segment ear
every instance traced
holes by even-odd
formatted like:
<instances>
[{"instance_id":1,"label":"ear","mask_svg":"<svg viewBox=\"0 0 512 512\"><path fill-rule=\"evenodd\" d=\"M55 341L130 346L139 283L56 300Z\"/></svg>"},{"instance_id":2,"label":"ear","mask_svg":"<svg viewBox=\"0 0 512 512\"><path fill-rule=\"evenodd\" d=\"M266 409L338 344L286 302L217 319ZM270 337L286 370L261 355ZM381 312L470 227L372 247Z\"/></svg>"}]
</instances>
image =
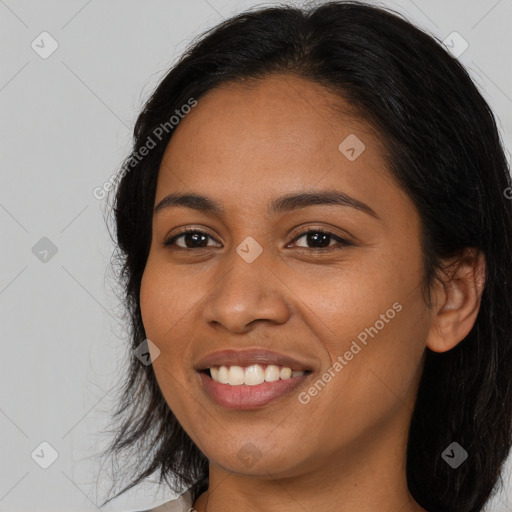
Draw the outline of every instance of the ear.
<instances>
[{"instance_id":1,"label":"ear","mask_svg":"<svg viewBox=\"0 0 512 512\"><path fill-rule=\"evenodd\" d=\"M474 325L480 308L481 298L485 283L485 255L476 248L465 248L460 256L445 262L443 273L435 282L434 289L434 306L431 312L432 316L431 325L425 345L434 352L445 352L453 348L468 335Z\"/></svg>"}]
</instances>

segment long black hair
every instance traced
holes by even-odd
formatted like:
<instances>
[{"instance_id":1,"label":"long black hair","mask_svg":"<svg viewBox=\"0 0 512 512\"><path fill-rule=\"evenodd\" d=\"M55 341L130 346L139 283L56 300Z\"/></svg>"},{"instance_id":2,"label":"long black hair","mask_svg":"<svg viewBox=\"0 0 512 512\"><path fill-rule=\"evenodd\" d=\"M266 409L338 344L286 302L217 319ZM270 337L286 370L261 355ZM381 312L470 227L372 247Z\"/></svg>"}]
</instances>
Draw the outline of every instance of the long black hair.
<instances>
[{"instance_id":1,"label":"long black hair","mask_svg":"<svg viewBox=\"0 0 512 512\"><path fill-rule=\"evenodd\" d=\"M355 1L338 1L303 8L287 5L252 9L227 20L200 36L157 86L136 121L132 153L125 160L115 188L112 209L115 220L118 269L130 325L131 353L146 339L139 302L140 285L151 243L153 211L157 178L164 151L176 128L170 119L220 84L261 79L276 73L289 73L322 85L350 104L361 117L375 128L384 143L387 162L396 181L413 200L421 217L425 304L430 307L430 287L445 257L462 255L465 247L481 249L486 259L485 286L476 323L466 338L449 352L435 353L428 349L408 437L406 469L409 490L419 504L428 511L479 512L496 488L512 440L512 201L505 196L512 183L493 113L462 65L437 40L391 10ZM161 393L152 368L133 355L113 422L118 427L107 453L114 458L131 448L135 473L127 486L104 504L156 472L178 494L190 488L194 501L208 486L208 461L180 426ZM468 452L468 459L455 470L440 455L454 440Z\"/></svg>"}]
</instances>

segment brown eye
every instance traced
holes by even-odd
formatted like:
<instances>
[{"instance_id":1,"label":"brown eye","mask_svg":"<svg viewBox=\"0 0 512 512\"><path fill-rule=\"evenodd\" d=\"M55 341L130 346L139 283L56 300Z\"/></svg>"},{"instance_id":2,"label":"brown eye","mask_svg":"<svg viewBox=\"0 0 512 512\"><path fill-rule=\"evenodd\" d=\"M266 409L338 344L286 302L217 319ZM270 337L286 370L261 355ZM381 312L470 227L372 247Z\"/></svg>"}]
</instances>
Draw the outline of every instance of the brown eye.
<instances>
[{"instance_id":1,"label":"brown eye","mask_svg":"<svg viewBox=\"0 0 512 512\"><path fill-rule=\"evenodd\" d=\"M164 247L168 247L175 246L181 249L207 248L208 238L213 239L209 234L201 230L193 229L188 229L179 233L168 239L163 243ZM184 241L184 245L176 245L175 242L182 237Z\"/></svg>"},{"instance_id":2,"label":"brown eye","mask_svg":"<svg viewBox=\"0 0 512 512\"><path fill-rule=\"evenodd\" d=\"M317 229L304 232L294 239L292 243L304 237L306 241L306 246L298 246L299 248L308 249L314 252L327 252L341 247L354 245L352 243L330 232ZM186 229L168 239L163 243L164 247L174 247L178 249L188 250L193 249L203 249L213 246L208 246L208 239L214 240L207 232L196 229ZM183 237L184 245L176 244L176 241ZM332 244L333 241L338 243Z\"/></svg>"},{"instance_id":3,"label":"brown eye","mask_svg":"<svg viewBox=\"0 0 512 512\"><path fill-rule=\"evenodd\" d=\"M339 243L337 245L346 246L354 245L348 241L330 232L316 229L304 232L293 240L294 242L304 237L305 237L306 245L301 247L313 250L320 249L315 252L321 252L325 249L327 251L336 248L331 243L333 240Z\"/></svg>"}]
</instances>

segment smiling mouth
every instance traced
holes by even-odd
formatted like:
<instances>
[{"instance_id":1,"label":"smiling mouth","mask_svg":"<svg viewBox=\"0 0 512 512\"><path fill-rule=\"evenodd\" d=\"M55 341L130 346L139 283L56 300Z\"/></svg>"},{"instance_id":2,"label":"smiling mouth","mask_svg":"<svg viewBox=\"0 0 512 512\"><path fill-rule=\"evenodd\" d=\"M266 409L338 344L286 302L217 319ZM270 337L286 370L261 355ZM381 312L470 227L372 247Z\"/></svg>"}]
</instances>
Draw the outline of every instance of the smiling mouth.
<instances>
[{"instance_id":1,"label":"smiling mouth","mask_svg":"<svg viewBox=\"0 0 512 512\"><path fill-rule=\"evenodd\" d=\"M246 367L236 366L212 367L197 371L203 391L216 404L228 409L241 410L252 410L267 406L279 400L284 400L289 397L301 387L308 385L312 371L308 370L293 371L288 367L282 367L275 365L251 365ZM265 375L269 377L269 381L265 381ZM218 382L222 380L228 382Z\"/></svg>"},{"instance_id":2,"label":"smiling mouth","mask_svg":"<svg viewBox=\"0 0 512 512\"><path fill-rule=\"evenodd\" d=\"M228 365L213 366L209 368L199 371L205 374L217 383L233 386L256 386L265 383L290 380L310 374L311 370L295 370L289 367L270 364L253 364L248 366Z\"/></svg>"}]
</instances>

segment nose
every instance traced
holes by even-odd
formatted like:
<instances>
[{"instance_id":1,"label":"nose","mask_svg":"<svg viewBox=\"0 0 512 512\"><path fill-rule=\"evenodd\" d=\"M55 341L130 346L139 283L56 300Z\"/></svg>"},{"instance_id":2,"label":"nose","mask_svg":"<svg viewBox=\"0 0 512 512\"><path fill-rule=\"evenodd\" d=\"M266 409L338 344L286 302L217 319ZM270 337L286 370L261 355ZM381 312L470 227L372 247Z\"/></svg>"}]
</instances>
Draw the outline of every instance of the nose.
<instances>
[{"instance_id":1,"label":"nose","mask_svg":"<svg viewBox=\"0 0 512 512\"><path fill-rule=\"evenodd\" d=\"M260 321L264 321L276 324L282 324L288 320L290 313L290 308L286 298L287 287L274 271L270 268L264 251L255 261L249 263L233 251L225 265L219 266L220 276L216 281L215 287L208 295L203 307L203 320L211 325L217 326L221 325L227 330L236 333L245 333Z\"/></svg>"}]
</instances>

